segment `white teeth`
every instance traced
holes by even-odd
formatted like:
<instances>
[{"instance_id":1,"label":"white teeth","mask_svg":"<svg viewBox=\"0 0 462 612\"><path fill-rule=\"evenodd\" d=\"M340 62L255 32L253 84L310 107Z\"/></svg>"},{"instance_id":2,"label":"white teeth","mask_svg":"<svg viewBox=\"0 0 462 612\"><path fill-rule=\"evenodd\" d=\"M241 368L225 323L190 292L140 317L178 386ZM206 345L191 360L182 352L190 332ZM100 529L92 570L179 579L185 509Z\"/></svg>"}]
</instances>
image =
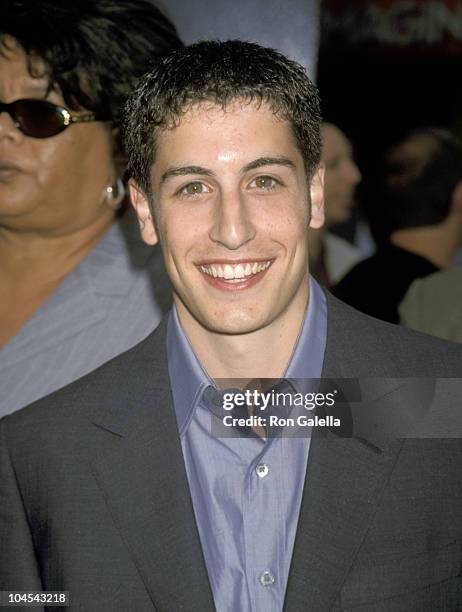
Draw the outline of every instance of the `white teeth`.
<instances>
[{"instance_id":1,"label":"white teeth","mask_svg":"<svg viewBox=\"0 0 462 612\"><path fill-rule=\"evenodd\" d=\"M200 271L216 278L221 278L227 280L233 280L242 279L256 274L267 269L271 265L272 261L267 261L259 263L260 262L233 265L229 264L222 265L216 264L207 266L205 265L200 266Z\"/></svg>"},{"instance_id":2,"label":"white teeth","mask_svg":"<svg viewBox=\"0 0 462 612\"><path fill-rule=\"evenodd\" d=\"M224 278L227 280L229 280L235 277L233 268L231 265L227 264L224 267Z\"/></svg>"},{"instance_id":3,"label":"white teeth","mask_svg":"<svg viewBox=\"0 0 462 612\"><path fill-rule=\"evenodd\" d=\"M270 262L266 262L266 263L259 264L258 269L258 271L262 271L268 268L270 264Z\"/></svg>"}]
</instances>

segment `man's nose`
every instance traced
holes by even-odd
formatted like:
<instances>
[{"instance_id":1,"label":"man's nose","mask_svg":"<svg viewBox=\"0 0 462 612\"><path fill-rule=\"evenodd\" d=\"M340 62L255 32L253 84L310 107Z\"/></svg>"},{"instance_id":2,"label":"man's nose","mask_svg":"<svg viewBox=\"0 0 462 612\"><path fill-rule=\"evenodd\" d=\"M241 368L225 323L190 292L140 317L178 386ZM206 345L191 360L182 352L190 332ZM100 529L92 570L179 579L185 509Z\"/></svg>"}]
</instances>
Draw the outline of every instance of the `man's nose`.
<instances>
[{"instance_id":1,"label":"man's nose","mask_svg":"<svg viewBox=\"0 0 462 612\"><path fill-rule=\"evenodd\" d=\"M233 191L221 192L215 211L213 223L209 235L211 240L222 245L231 250L237 250L255 237L256 229L251 217L251 212L247 203L244 195L239 192Z\"/></svg>"}]
</instances>

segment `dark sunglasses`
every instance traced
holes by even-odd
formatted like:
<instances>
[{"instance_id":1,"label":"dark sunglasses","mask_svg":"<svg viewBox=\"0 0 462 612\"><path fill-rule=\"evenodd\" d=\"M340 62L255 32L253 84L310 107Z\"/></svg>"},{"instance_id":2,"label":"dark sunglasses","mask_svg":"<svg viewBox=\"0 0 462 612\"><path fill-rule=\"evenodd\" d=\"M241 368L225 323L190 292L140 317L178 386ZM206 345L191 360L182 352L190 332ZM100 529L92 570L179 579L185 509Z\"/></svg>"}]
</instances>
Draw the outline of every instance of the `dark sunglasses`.
<instances>
[{"instance_id":1,"label":"dark sunglasses","mask_svg":"<svg viewBox=\"0 0 462 612\"><path fill-rule=\"evenodd\" d=\"M30 137L37 138L47 138L58 134L74 123L99 121L95 113L88 112L81 114L75 114L64 107L58 106L46 100L34 99L20 99L7 104L0 102L0 113L7 112L11 117L15 125L21 132Z\"/></svg>"}]
</instances>

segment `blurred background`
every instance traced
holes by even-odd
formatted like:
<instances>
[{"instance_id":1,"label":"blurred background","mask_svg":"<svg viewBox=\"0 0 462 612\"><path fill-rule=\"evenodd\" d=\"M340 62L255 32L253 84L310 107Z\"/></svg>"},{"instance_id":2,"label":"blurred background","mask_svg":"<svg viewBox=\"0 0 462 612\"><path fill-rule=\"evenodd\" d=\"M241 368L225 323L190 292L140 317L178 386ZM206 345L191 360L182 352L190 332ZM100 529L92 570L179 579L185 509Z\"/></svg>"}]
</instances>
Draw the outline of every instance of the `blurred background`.
<instances>
[{"instance_id":1,"label":"blurred background","mask_svg":"<svg viewBox=\"0 0 462 612\"><path fill-rule=\"evenodd\" d=\"M462 3L457 0L334 0L325 0L321 5L321 28L318 71L318 82L323 102L324 116L329 120L340 125L355 145L355 156L363 175L358 197L361 207L369 219L374 235L381 237L385 229L378 204L376 188L385 149L412 128L428 125L449 128L459 139L462 134L462 100L460 79L462 56Z\"/></svg>"}]
</instances>

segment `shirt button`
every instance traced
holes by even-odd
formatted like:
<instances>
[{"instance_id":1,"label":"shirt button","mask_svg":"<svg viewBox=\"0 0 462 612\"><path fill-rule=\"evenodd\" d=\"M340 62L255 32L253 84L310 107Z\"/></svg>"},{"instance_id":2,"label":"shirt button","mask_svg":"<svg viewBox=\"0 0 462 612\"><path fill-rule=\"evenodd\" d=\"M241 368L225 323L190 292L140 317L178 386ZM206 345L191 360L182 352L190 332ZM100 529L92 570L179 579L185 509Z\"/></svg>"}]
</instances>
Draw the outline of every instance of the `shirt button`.
<instances>
[{"instance_id":1,"label":"shirt button","mask_svg":"<svg viewBox=\"0 0 462 612\"><path fill-rule=\"evenodd\" d=\"M271 572L267 571L266 571L261 574L261 575L259 579L261 584L266 587L266 586L270 586L274 584L275 580L275 579Z\"/></svg>"},{"instance_id":2,"label":"shirt button","mask_svg":"<svg viewBox=\"0 0 462 612\"><path fill-rule=\"evenodd\" d=\"M269 472L269 469L267 465L263 463L259 463L256 467L255 469L257 474L260 478L264 478Z\"/></svg>"}]
</instances>

